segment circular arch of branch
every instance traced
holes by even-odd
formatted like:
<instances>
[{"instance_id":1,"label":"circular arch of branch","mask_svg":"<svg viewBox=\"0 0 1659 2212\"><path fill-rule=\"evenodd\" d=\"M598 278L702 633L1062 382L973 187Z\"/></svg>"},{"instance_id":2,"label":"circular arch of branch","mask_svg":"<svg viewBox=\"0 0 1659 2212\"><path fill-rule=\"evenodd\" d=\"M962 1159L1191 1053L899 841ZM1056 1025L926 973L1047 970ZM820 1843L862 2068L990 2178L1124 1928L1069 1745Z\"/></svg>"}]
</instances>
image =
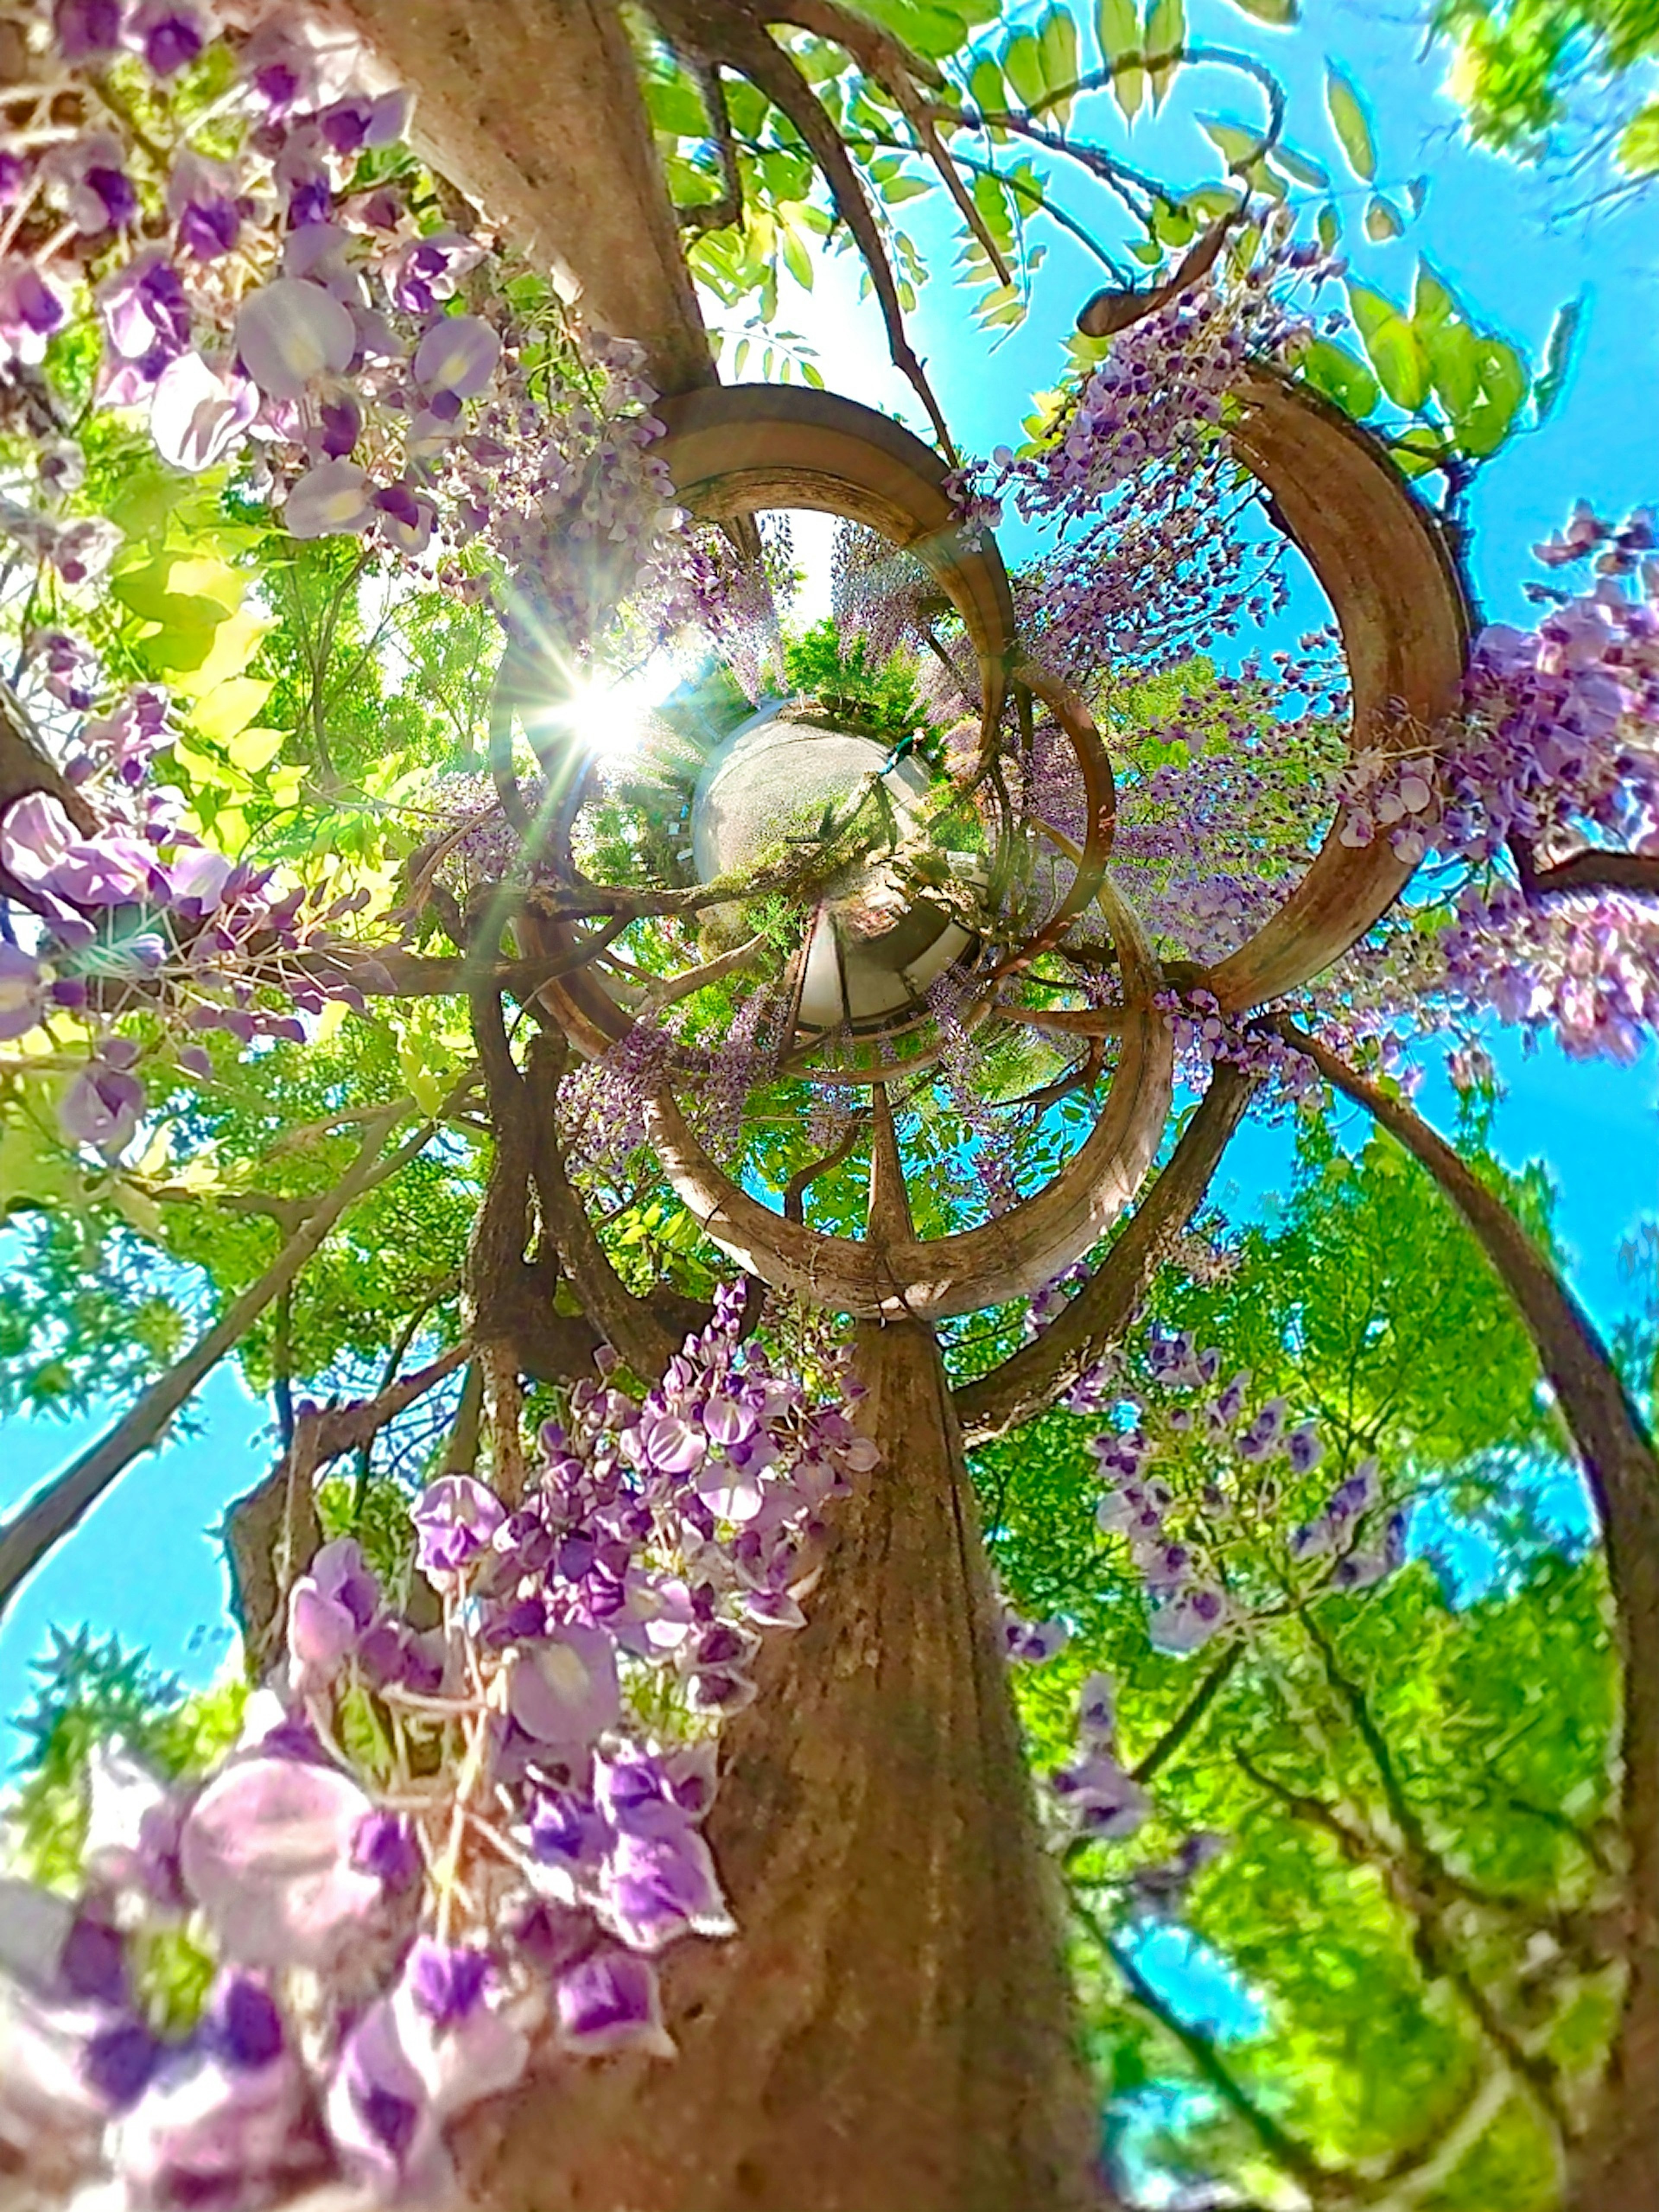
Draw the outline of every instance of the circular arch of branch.
<instances>
[{"instance_id":1,"label":"circular arch of branch","mask_svg":"<svg viewBox=\"0 0 1659 2212\"><path fill-rule=\"evenodd\" d=\"M1087 831L1072 884L1055 910L987 971L988 983L1024 967L1054 943L1097 895L1113 842L1116 804L1110 762L1094 718L1076 692L1025 657L1016 639L1013 603L1002 560L990 533L964 532L951 501L945 462L901 425L855 401L806 388L758 385L705 388L661 400L657 410L667 430L659 448L683 504L702 521L730 521L769 508L805 507L864 524L921 562L956 609L977 660L981 703L981 759L996 749L1010 684L1018 684L1045 702L1073 747L1085 793ZM544 1001L581 1051L594 1058L626 1034L633 1021L590 969L574 967L544 992ZM871 1067L821 1079L864 1085L882 1080L884 1070ZM573 787L556 823L557 838L568 837L569 808L580 795ZM923 1053L891 1072L919 1069L933 1055ZM556 928L548 933L556 945L569 934Z\"/></svg>"},{"instance_id":2,"label":"circular arch of branch","mask_svg":"<svg viewBox=\"0 0 1659 2212\"><path fill-rule=\"evenodd\" d=\"M918 557L958 611L979 664L984 756L996 745L1010 684L1020 684L1047 704L1076 752L1087 799L1087 831L1073 884L1053 913L994 966L988 981L1016 971L1057 941L1082 908L1097 899L1117 947L1125 1006L1116 1067L1100 1118L1079 1151L1043 1189L976 1229L933 1240L918 1239L910 1223L882 1069L871 1072L874 1121L870 1233L865 1239L830 1236L774 1213L718 1168L693 1134L666 1085L647 1109L651 1141L671 1184L709 1237L749 1272L834 1309L864 1317L944 1316L1031 1292L1092 1245L1138 1188L1156 1153L1174 1094L1171 1025L1152 1003L1162 976L1140 926L1104 878L1115 818L1111 765L1092 715L1074 692L1024 657L1016 640L1012 593L993 540L963 532L951 501L944 463L901 427L853 401L811 391L750 386L699 391L660 404L668 434L661 450L684 505L704 520L727 520L766 508L806 507L860 522ZM593 1052L624 1033L630 1020L593 975L578 970L548 986L543 1000L580 1048Z\"/></svg>"},{"instance_id":3,"label":"circular arch of branch","mask_svg":"<svg viewBox=\"0 0 1659 2212\"><path fill-rule=\"evenodd\" d=\"M1335 616L1349 672L1352 701L1350 751L1421 752L1458 706L1470 629L1468 601L1444 538L1377 440L1302 385L1256 369L1238 387L1243 417L1231 432L1233 448L1268 495L1287 534L1305 556ZM1296 988L1322 972L1377 921L1408 883L1416 865L1400 859L1385 836L1356 848L1341 843L1340 817L1297 889L1264 926L1202 979L1225 1012L1238 1013Z\"/></svg>"},{"instance_id":4,"label":"circular arch of branch","mask_svg":"<svg viewBox=\"0 0 1659 2212\"><path fill-rule=\"evenodd\" d=\"M884 1089L878 1085L871 1212L877 1234L865 1241L828 1235L775 1214L718 1169L690 1130L666 1086L646 1109L651 1143L668 1181L707 1235L746 1271L818 1305L863 1318L944 1318L1032 1293L1091 1248L1138 1190L1155 1157L1173 1097L1173 1038L1170 1022L1152 1004L1161 973L1140 925L1108 880L1097 893L1118 951L1125 1006L1118 1060L1102 1113L1085 1145L1041 1191L975 1228L928 1241L915 1237L904 1206ZM884 1127L890 1163L885 1206L878 1188L882 1177Z\"/></svg>"}]
</instances>

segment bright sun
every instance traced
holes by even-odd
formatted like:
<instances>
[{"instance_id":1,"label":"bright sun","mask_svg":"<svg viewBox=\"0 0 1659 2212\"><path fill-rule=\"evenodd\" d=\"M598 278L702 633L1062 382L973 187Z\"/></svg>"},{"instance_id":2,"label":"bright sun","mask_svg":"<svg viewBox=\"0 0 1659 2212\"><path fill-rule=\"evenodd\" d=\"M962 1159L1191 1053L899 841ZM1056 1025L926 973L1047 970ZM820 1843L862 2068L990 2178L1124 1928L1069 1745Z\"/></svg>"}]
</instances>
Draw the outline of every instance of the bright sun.
<instances>
[{"instance_id":1,"label":"bright sun","mask_svg":"<svg viewBox=\"0 0 1659 2212\"><path fill-rule=\"evenodd\" d=\"M615 680L595 677L583 681L556 711L554 718L574 732L585 749L597 755L613 756L626 750L638 740L648 714L674 691L684 672L676 656L659 653L633 672Z\"/></svg>"}]
</instances>

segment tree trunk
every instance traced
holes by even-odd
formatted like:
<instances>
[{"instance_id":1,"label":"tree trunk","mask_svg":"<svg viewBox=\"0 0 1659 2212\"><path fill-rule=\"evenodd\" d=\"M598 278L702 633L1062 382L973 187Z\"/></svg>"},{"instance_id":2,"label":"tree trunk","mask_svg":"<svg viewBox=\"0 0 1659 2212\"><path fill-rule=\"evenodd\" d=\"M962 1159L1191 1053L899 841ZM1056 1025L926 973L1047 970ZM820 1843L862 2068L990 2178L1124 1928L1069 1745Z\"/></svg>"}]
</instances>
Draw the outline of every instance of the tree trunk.
<instances>
[{"instance_id":1,"label":"tree trunk","mask_svg":"<svg viewBox=\"0 0 1659 2212\"><path fill-rule=\"evenodd\" d=\"M1659 1462L1652 1440L1591 1322L1506 1205L1482 1184L1456 1152L1401 1099L1391 1097L1286 1020L1273 1024L1338 1089L1363 1106L1425 1166L1472 1229L1528 1326L1578 1451L1597 1507L1616 1605L1623 1679L1623 1824L1627 1850L1627 1979L1621 2019L1610 2058L1601 2118L1573 2154L1570 2204L1577 2212L1653 2212L1659 2201Z\"/></svg>"},{"instance_id":2,"label":"tree trunk","mask_svg":"<svg viewBox=\"0 0 1659 2212\"><path fill-rule=\"evenodd\" d=\"M474 2123L461 2149L477 2201L501 2212L1073 2212L1109 2203L1093 2167L1098 2118L1073 2047L1055 1870L1041 1849L957 1425L932 1333L905 1322L861 1330L859 1367L869 1386L860 1423L883 1448L883 1465L840 1509L835 1540L802 1632L773 1638L758 1703L727 1729L724 1782L708 1829L741 1932L728 1943L685 1942L670 1954L664 1976L666 2014L680 2057L562 2065Z\"/></svg>"},{"instance_id":3,"label":"tree trunk","mask_svg":"<svg viewBox=\"0 0 1659 2212\"><path fill-rule=\"evenodd\" d=\"M709 349L640 87L640 70L615 0L485 0L468 7L449 0L332 0L331 12L346 20L418 95L414 132L440 172L507 229L533 264L552 265L578 299L588 328L642 343L657 390L673 393L715 381Z\"/></svg>"}]
</instances>

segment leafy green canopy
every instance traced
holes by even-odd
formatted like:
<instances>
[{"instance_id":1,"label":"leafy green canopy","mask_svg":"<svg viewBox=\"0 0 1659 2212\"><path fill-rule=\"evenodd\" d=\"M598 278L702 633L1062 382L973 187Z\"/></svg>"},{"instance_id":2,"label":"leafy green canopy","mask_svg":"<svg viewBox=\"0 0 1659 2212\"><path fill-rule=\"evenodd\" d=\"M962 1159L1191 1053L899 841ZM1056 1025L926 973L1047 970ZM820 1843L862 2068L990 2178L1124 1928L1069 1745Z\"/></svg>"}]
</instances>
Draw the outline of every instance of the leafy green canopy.
<instances>
[{"instance_id":1,"label":"leafy green canopy","mask_svg":"<svg viewBox=\"0 0 1659 2212\"><path fill-rule=\"evenodd\" d=\"M1659 51L1659 9L1651 0L1442 0L1433 17L1435 27L1458 46L1451 88L1465 106L1476 139L1512 153L1534 153L1568 116L1574 94L1585 86L1613 84L1622 119L1617 127L1616 155L1620 167L1637 179L1659 173L1659 101L1650 95L1632 112L1627 104L1632 89L1640 98Z\"/></svg>"},{"instance_id":2,"label":"leafy green canopy","mask_svg":"<svg viewBox=\"0 0 1659 2212\"><path fill-rule=\"evenodd\" d=\"M1214 1212L1200 1223L1156 1289L1148 1322L1188 1329L1254 1372L1251 1395L1284 1394L1292 1419L1316 1413L1328 1455L1285 1503L1291 1520L1373 1455L1391 1500L1443 1504L1502 1532L1508 1571L1475 1605L1456 1607L1425 1558L1369 1594L1328 1594L1246 1621L1194 1657L1170 1656L1149 1641L1146 1590L1122 1537L1098 1532L1092 1421L1058 1411L975 1455L975 1474L1000 1579L1022 1613L1062 1615L1075 1632L1061 1657L1021 1675L1022 1706L1039 1772L1066 1761L1081 1679L1098 1668L1117 1680L1122 1761L1152 1791L1153 1818L1129 1841L1071 1846L1066 1856L1089 2039L1123 2155L1272 2202L1287 2185L1318 2193L1390 2179L1449 2212L1555 2203L1557 2118L1600 2057L1617 1996L1596 1915L1610 1895L1617 1674L1600 1555L1568 1556L1527 1506L1532 1482L1560 1444L1529 1344L1503 1291L1438 1194L1383 1137L1351 1156L1323 1121L1306 1121L1287 1197L1263 1222L1234 1231ZM1143 1878L1191 1838L1225 1838L1212 1861L1162 1908L1199 1940L1198 1966L1171 1965ZM1502 1178L1478 1115L1466 1131L1488 1174L1547 1241L1551 1192L1540 1172ZM989 1359L995 1332L985 1316L963 1328L955 1355L965 1367ZM1224 1963L1239 1993L1218 2008L1206 1996Z\"/></svg>"}]
</instances>

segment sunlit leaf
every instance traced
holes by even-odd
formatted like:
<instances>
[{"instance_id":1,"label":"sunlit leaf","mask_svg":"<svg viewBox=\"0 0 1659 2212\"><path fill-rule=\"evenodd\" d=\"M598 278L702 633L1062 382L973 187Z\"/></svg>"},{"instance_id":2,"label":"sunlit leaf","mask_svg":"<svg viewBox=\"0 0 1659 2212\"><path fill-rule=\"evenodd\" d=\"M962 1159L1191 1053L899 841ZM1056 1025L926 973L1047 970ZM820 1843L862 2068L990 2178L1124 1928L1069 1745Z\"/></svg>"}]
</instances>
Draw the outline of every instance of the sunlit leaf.
<instances>
[{"instance_id":1,"label":"sunlit leaf","mask_svg":"<svg viewBox=\"0 0 1659 2212\"><path fill-rule=\"evenodd\" d=\"M198 734L213 742L227 744L244 732L264 707L275 686L271 681L234 676L204 696L191 710L191 720ZM270 749L274 753L281 741L281 732L274 732L277 743Z\"/></svg>"},{"instance_id":2,"label":"sunlit leaf","mask_svg":"<svg viewBox=\"0 0 1659 2212\"><path fill-rule=\"evenodd\" d=\"M1002 69L1020 104L1028 109L1040 106L1047 88L1040 39L1032 30L1019 31L1008 42L1002 54Z\"/></svg>"},{"instance_id":3,"label":"sunlit leaf","mask_svg":"<svg viewBox=\"0 0 1659 2212\"><path fill-rule=\"evenodd\" d=\"M228 756L235 767L250 777L257 775L274 760L283 746L286 733L281 730L256 726L245 728L228 741L227 748Z\"/></svg>"},{"instance_id":4,"label":"sunlit leaf","mask_svg":"<svg viewBox=\"0 0 1659 2212\"><path fill-rule=\"evenodd\" d=\"M1186 42L1187 30L1185 0L1150 0L1146 20L1144 49L1149 58L1177 53ZM1148 72L1152 108L1161 106L1181 64L1173 59Z\"/></svg>"},{"instance_id":5,"label":"sunlit leaf","mask_svg":"<svg viewBox=\"0 0 1659 2212\"><path fill-rule=\"evenodd\" d=\"M1325 87L1327 109L1341 148L1353 173L1364 182L1373 181L1377 168L1374 139L1366 109L1351 77L1335 64L1327 61Z\"/></svg>"},{"instance_id":6,"label":"sunlit leaf","mask_svg":"<svg viewBox=\"0 0 1659 2212\"><path fill-rule=\"evenodd\" d=\"M969 21L966 13L926 0L862 0L861 12L886 27L915 52L931 59L943 59L957 52L966 40Z\"/></svg>"},{"instance_id":7,"label":"sunlit leaf","mask_svg":"<svg viewBox=\"0 0 1659 2212\"><path fill-rule=\"evenodd\" d=\"M971 100L981 113L1007 112L1013 102L1002 71L994 60L987 56L976 63L968 82ZM1006 143L1010 134L1004 129L993 129L989 134L994 143Z\"/></svg>"},{"instance_id":8,"label":"sunlit leaf","mask_svg":"<svg viewBox=\"0 0 1659 2212\"><path fill-rule=\"evenodd\" d=\"M1048 9L1036 25L1047 91L1051 95L1077 83L1080 76L1079 37L1076 23L1066 8L1056 5ZM1061 130L1067 125L1073 103L1070 95L1055 102L1049 111Z\"/></svg>"},{"instance_id":9,"label":"sunlit leaf","mask_svg":"<svg viewBox=\"0 0 1659 2212\"><path fill-rule=\"evenodd\" d=\"M1477 337L1466 324L1449 319L1433 322L1419 331L1428 355L1434 390L1449 416L1457 418L1463 416L1477 403L1481 389L1481 374Z\"/></svg>"},{"instance_id":10,"label":"sunlit leaf","mask_svg":"<svg viewBox=\"0 0 1659 2212\"><path fill-rule=\"evenodd\" d=\"M1659 100L1650 102L1627 124L1618 142L1618 156L1620 167L1631 174L1643 176L1659 173Z\"/></svg>"},{"instance_id":11,"label":"sunlit leaf","mask_svg":"<svg viewBox=\"0 0 1659 2212\"><path fill-rule=\"evenodd\" d=\"M1383 244L1396 240L1404 234L1405 220L1391 202L1380 194L1372 197L1367 206L1364 219L1364 227L1367 239L1373 244Z\"/></svg>"},{"instance_id":12,"label":"sunlit leaf","mask_svg":"<svg viewBox=\"0 0 1659 2212\"><path fill-rule=\"evenodd\" d=\"M1304 380L1355 420L1364 420L1378 404L1382 394L1377 380L1364 363L1346 348L1321 338L1311 343L1301 356L1297 364Z\"/></svg>"},{"instance_id":13,"label":"sunlit leaf","mask_svg":"<svg viewBox=\"0 0 1659 2212\"><path fill-rule=\"evenodd\" d=\"M1428 359L1424 347L1412 325L1395 305L1371 288L1351 283L1347 288L1350 307L1368 357L1385 392L1395 404L1413 413L1425 403L1431 387Z\"/></svg>"},{"instance_id":14,"label":"sunlit leaf","mask_svg":"<svg viewBox=\"0 0 1659 2212\"><path fill-rule=\"evenodd\" d=\"M1233 4L1257 21L1273 27L1291 27L1300 20L1299 0L1233 0Z\"/></svg>"},{"instance_id":15,"label":"sunlit leaf","mask_svg":"<svg viewBox=\"0 0 1659 2212\"><path fill-rule=\"evenodd\" d=\"M1115 70L1112 89L1125 119L1132 123L1148 93L1147 74L1137 59L1142 51L1140 19L1135 0L1096 0L1096 30L1103 60Z\"/></svg>"},{"instance_id":16,"label":"sunlit leaf","mask_svg":"<svg viewBox=\"0 0 1659 2212\"><path fill-rule=\"evenodd\" d=\"M1329 173L1322 164L1280 143L1273 148L1271 157L1273 164L1293 180L1311 189L1322 191L1328 189L1330 182Z\"/></svg>"},{"instance_id":17,"label":"sunlit leaf","mask_svg":"<svg viewBox=\"0 0 1659 2212\"><path fill-rule=\"evenodd\" d=\"M1260 133L1223 118L1204 117L1199 118L1201 129L1221 154L1231 169L1242 171L1252 166L1261 156L1261 140Z\"/></svg>"},{"instance_id":18,"label":"sunlit leaf","mask_svg":"<svg viewBox=\"0 0 1659 2212\"><path fill-rule=\"evenodd\" d=\"M1425 258L1419 260L1413 295L1413 319L1420 331L1425 331L1432 325L1452 319L1467 320L1452 290Z\"/></svg>"},{"instance_id":19,"label":"sunlit leaf","mask_svg":"<svg viewBox=\"0 0 1659 2212\"><path fill-rule=\"evenodd\" d=\"M1485 459L1494 453L1511 434L1530 385L1527 365L1516 349L1498 338L1484 337L1475 341L1482 395L1476 404L1455 419L1454 430L1459 447L1474 459Z\"/></svg>"}]
</instances>

